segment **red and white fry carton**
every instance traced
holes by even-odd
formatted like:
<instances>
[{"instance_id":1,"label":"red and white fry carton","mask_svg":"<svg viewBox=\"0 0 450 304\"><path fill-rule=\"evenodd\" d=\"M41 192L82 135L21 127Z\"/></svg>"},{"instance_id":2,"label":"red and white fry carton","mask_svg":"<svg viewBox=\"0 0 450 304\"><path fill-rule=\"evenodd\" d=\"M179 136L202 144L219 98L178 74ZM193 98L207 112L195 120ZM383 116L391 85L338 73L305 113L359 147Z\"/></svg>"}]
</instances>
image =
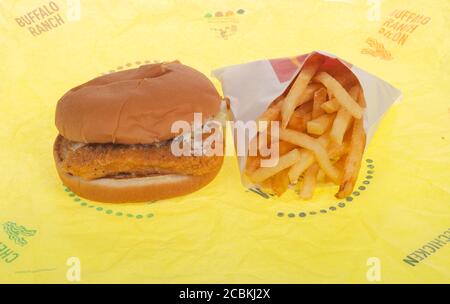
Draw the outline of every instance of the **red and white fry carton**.
<instances>
[{"instance_id":1,"label":"red and white fry carton","mask_svg":"<svg viewBox=\"0 0 450 304\"><path fill-rule=\"evenodd\" d=\"M263 60L216 69L212 72L212 76L218 79L221 83L224 95L230 102L230 107L235 121L249 122L255 120L264 113L271 103L285 91L311 56L319 54L325 57L323 65L331 68L338 65L345 65L356 77L362 87L366 103L366 109L364 115L364 126L368 143L372 137L382 116L393 104L401 99L402 95L400 91L388 83L334 55L323 51L315 51L310 53L291 58L286 58ZM245 167L246 157L238 157L241 174Z\"/></svg>"}]
</instances>

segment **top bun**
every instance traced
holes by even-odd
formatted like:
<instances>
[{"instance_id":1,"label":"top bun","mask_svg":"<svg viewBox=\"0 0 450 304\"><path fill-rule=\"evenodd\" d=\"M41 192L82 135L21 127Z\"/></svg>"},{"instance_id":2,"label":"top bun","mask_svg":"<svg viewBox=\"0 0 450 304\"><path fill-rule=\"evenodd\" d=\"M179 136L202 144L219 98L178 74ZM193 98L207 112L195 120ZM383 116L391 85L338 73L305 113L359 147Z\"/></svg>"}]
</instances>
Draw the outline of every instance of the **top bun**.
<instances>
[{"instance_id":1,"label":"top bun","mask_svg":"<svg viewBox=\"0 0 450 304\"><path fill-rule=\"evenodd\" d=\"M57 105L55 122L60 134L69 140L86 143L148 144L171 139L178 135L171 132L172 123L178 120L193 122L194 112L202 113L202 117L204 121L218 113L220 109L220 97L214 86L206 76L194 69L177 62L167 63L143 65L138 68L122 71L98 77L67 92L59 101Z\"/></svg>"}]
</instances>

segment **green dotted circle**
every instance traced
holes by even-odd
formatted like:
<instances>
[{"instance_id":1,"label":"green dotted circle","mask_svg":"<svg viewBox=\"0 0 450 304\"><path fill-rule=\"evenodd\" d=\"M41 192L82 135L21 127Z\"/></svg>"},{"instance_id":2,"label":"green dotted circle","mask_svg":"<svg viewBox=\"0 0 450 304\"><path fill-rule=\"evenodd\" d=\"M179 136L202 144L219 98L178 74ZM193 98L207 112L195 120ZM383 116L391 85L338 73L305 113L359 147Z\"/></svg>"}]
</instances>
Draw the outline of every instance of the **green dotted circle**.
<instances>
[{"instance_id":1,"label":"green dotted circle","mask_svg":"<svg viewBox=\"0 0 450 304\"><path fill-rule=\"evenodd\" d=\"M94 205L89 205L86 201L82 201L80 197L76 196L76 194L69 189L70 188L65 187L64 190L68 195L69 197L73 198L73 201L79 203L79 205L83 207L87 207L92 209L95 208L95 210L100 212L103 211L105 212L105 214L111 215L113 214L119 217L123 217L124 213L120 211L114 211L110 209L105 210L103 209L105 208L99 206L97 207ZM126 216L129 218L143 219L145 217L149 219L154 217L154 213L149 213L145 216L141 214L139 214L135 215L131 213L127 213Z\"/></svg>"}]
</instances>

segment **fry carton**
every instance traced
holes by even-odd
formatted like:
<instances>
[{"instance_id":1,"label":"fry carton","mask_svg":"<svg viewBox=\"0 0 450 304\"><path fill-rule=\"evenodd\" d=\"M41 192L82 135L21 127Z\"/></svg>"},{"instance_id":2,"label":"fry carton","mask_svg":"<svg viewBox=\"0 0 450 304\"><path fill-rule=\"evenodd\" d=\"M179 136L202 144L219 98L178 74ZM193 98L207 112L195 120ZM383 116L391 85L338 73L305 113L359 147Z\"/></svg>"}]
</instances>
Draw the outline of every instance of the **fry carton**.
<instances>
[{"instance_id":1,"label":"fry carton","mask_svg":"<svg viewBox=\"0 0 450 304\"><path fill-rule=\"evenodd\" d=\"M310 53L290 58L289 57L276 59L262 60L220 68L213 71L212 76L218 79L221 83L225 99L229 99L233 120L245 122L257 120L267 109L276 98L283 94L295 79L304 65L314 56L323 56L322 70L326 71L338 68L348 68L358 80L362 88L366 104L366 108L364 112L363 121L367 139L365 147L373 136L379 122L388 109L403 96L399 90L383 80L332 54L322 51L315 51ZM241 176L244 171L247 157L238 155L238 159ZM244 185L248 186L248 181L243 179Z\"/></svg>"}]
</instances>

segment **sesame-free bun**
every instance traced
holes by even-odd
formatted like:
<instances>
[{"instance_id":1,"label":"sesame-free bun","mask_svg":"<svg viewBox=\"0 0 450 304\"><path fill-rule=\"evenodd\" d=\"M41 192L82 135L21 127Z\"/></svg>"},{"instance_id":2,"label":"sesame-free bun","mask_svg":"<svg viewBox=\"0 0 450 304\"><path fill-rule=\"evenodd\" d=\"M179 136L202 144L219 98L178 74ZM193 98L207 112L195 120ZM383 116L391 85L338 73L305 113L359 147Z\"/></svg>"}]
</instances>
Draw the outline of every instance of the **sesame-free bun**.
<instances>
[{"instance_id":1,"label":"sesame-free bun","mask_svg":"<svg viewBox=\"0 0 450 304\"><path fill-rule=\"evenodd\" d=\"M133 178L118 179L110 178L104 178L89 180L68 174L63 170L60 155L60 145L57 137L54 145L53 152L57 171L62 181L68 188L79 196L83 198L95 201L110 203L122 203L141 202L165 199L188 194L198 190L205 186L213 180L220 170L223 160L223 156L213 169L207 173L202 175L180 175L172 174Z\"/></svg>"},{"instance_id":2,"label":"sesame-free bun","mask_svg":"<svg viewBox=\"0 0 450 304\"><path fill-rule=\"evenodd\" d=\"M218 113L220 109L220 97L214 86L206 76L194 69L176 62L168 63L143 65L138 68L122 71L98 77L70 90L57 103L55 122L60 134L71 141L86 143L148 144L171 139L178 135L171 132L172 123L179 120L193 122L195 112L201 113L204 121Z\"/></svg>"}]
</instances>

